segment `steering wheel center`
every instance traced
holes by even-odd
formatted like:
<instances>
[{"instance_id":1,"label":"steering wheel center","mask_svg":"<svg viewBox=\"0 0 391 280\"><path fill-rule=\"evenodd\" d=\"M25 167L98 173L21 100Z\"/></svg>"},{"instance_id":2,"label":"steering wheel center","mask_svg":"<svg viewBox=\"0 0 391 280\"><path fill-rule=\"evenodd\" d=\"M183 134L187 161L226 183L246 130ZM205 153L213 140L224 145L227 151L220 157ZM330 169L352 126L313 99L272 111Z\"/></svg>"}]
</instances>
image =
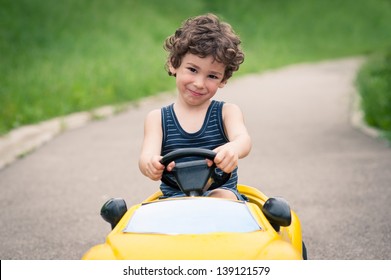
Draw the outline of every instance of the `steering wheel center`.
<instances>
[{"instance_id":1,"label":"steering wheel center","mask_svg":"<svg viewBox=\"0 0 391 280\"><path fill-rule=\"evenodd\" d=\"M166 167L173 161L190 157L194 157L205 158L200 160L193 160L175 163L174 169L170 172L165 169L161 179L165 184L174 188L178 188L188 196L200 196L213 185L213 189L221 186L227 182L231 176L231 173L224 173L220 174L216 172L216 165L208 166L208 165L205 159L214 160L216 153L213 151L207 149L195 148L187 148L185 149L179 149L167 154L162 158L161 163Z\"/></svg>"}]
</instances>

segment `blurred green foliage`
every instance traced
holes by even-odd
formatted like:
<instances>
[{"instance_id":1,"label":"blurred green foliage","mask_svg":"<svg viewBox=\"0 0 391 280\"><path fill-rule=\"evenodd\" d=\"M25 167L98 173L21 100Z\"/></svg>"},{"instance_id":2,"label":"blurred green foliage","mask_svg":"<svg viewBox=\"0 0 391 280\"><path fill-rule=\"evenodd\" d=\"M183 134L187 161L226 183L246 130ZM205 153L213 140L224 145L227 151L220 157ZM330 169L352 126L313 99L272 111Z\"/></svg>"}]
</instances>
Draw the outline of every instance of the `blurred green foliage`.
<instances>
[{"instance_id":1,"label":"blurred green foliage","mask_svg":"<svg viewBox=\"0 0 391 280\"><path fill-rule=\"evenodd\" d=\"M386 135L391 136L391 59L391 48L389 51L370 56L368 60L364 65L358 74L357 79L357 85L361 98L361 105L365 116L365 120L369 125L384 131Z\"/></svg>"},{"instance_id":2,"label":"blurred green foliage","mask_svg":"<svg viewBox=\"0 0 391 280\"><path fill-rule=\"evenodd\" d=\"M385 49L391 45L391 4L389 0L368 1L364 0L295 0L258 0L221 0L209 1L171 0L162 2L157 0L65 0L61 1L47 0L0 0L0 134L19 126L78 111L88 110L107 104L119 104L174 88L173 79L168 76L164 69L166 55L162 47L164 39L175 31L182 21L189 17L212 11L230 23L242 38L246 59L239 72L234 77L247 73L260 71L294 63L365 54Z\"/></svg>"}]
</instances>

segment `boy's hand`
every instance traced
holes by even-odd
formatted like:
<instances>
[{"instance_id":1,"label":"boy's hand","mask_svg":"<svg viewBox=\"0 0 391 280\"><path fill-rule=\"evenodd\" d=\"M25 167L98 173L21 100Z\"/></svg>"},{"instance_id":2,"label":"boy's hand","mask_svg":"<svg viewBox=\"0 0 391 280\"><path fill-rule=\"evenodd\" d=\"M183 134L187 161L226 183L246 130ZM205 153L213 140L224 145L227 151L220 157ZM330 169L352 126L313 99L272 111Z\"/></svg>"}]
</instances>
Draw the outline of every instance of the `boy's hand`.
<instances>
[{"instance_id":1,"label":"boy's hand","mask_svg":"<svg viewBox=\"0 0 391 280\"><path fill-rule=\"evenodd\" d=\"M214 149L215 153L216 151L216 156L214 160L214 162L218 168L219 168L226 173L231 173L236 167L237 166L239 157L237 152L234 147L231 143L228 143Z\"/></svg>"},{"instance_id":2,"label":"boy's hand","mask_svg":"<svg viewBox=\"0 0 391 280\"><path fill-rule=\"evenodd\" d=\"M145 171L145 175L147 176L151 179L155 181L156 181L160 180L165 169L165 166L160 162L162 158L162 156L158 155L160 156L152 156L149 162L148 161L146 167ZM175 166L175 162L171 162L167 167L167 171L171 171L174 167Z\"/></svg>"}]
</instances>

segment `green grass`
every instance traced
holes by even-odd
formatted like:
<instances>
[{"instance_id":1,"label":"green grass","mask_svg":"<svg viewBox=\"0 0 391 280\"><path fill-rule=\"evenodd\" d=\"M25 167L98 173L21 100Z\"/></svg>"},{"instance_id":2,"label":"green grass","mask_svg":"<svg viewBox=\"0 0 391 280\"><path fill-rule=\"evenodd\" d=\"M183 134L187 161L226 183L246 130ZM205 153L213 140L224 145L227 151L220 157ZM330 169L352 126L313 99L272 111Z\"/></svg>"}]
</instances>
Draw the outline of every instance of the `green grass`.
<instances>
[{"instance_id":1,"label":"green grass","mask_svg":"<svg viewBox=\"0 0 391 280\"><path fill-rule=\"evenodd\" d=\"M174 81L164 72L165 53L162 47L164 39L174 31L185 18L208 12L214 12L230 23L241 37L246 55L245 62L236 76L278 67L294 63L366 54L384 50L391 46L391 2L387 0L368 1L364 0L296 0L263 1L243 0L190 1L180 0L162 2L157 0L108 0L85 1L81 0L46 1L42 0L0 0L0 134L22 125L33 123L77 111L88 110L107 104L120 104L174 88Z\"/></svg>"},{"instance_id":2,"label":"green grass","mask_svg":"<svg viewBox=\"0 0 391 280\"><path fill-rule=\"evenodd\" d=\"M359 72L356 81L357 87L361 97L361 104L364 114L366 123L382 131L385 137L391 141L391 48L389 51L370 56L368 60Z\"/></svg>"}]
</instances>

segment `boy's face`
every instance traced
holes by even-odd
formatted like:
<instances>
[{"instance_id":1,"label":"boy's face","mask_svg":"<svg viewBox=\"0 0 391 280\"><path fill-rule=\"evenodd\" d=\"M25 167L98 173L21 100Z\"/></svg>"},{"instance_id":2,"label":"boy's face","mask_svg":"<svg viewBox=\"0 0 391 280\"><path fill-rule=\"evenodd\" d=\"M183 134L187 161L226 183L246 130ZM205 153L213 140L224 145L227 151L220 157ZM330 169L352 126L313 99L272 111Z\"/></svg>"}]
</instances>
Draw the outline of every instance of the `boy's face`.
<instances>
[{"instance_id":1,"label":"boy's face","mask_svg":"<svg viewBox=\"0 0 391 280\"><path fill-rule=\"evenodd\" d=\"M211 99L215 94L219 88L223 88L227 81L223 81L225 70L225 65L214 60L212 56L208 56L204 58L198 56L190 53L187 53L183 58L180 66L176 69L170 66L170 72L176 75L176 84L180 95L188 104L195 105L199 105Z\"/></svg>"}]
</instances>

